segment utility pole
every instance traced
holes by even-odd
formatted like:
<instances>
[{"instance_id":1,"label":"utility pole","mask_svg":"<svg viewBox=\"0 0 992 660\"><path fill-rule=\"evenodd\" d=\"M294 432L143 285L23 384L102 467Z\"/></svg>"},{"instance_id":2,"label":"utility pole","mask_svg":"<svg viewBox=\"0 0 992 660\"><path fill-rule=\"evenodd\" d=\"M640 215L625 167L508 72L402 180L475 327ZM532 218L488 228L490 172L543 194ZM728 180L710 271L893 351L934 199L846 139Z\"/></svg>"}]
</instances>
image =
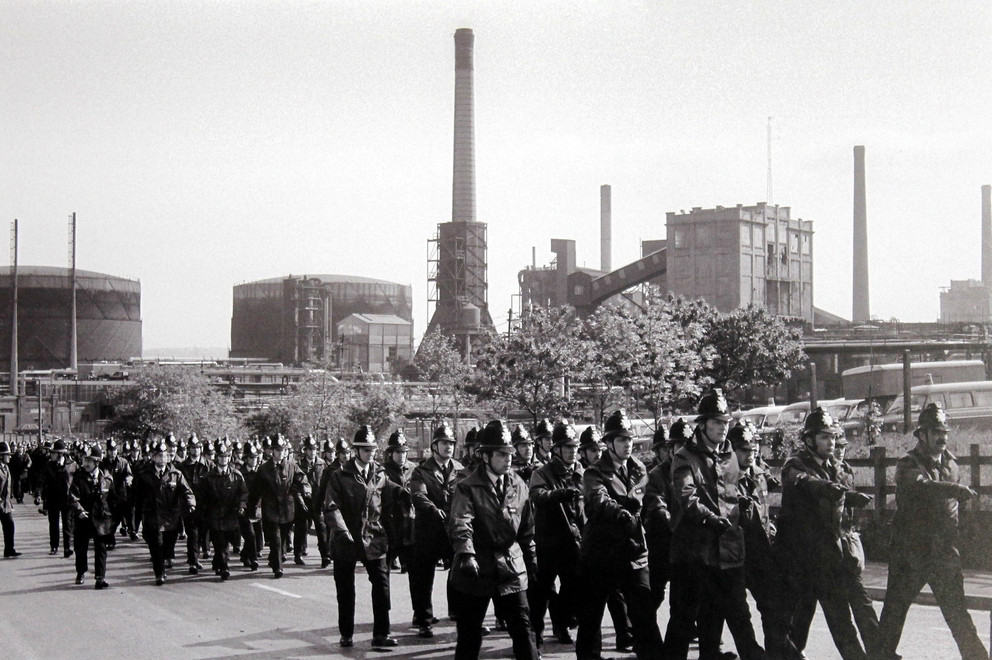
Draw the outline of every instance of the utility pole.
<instances>
[{"instance_id":1,"label":"utility pole","mask_svg":"<svg viewBox=\"0 0 992 660\"><path fill-rule=\"evenodd\" d=\"M70 310L69 369L78 370L77 341L77 307L76 284L76 214L72 212L69 216L69 257L71 300Z\"/></svg>"},{"instance_id":2,"label":"utility pole","mask_svg":"<svg viewBox=\"0 0 992 660\"><path fill-rule=\"evenodd\" d=\"M9 391L15 398L15 429L20 423L20 400L18 350L18 285L17 234L18 220L14 219L11 224L10 248L11 252L11 286L12 290L11 301L11 337L9 377Z\"/></svg>"}]
</instances>

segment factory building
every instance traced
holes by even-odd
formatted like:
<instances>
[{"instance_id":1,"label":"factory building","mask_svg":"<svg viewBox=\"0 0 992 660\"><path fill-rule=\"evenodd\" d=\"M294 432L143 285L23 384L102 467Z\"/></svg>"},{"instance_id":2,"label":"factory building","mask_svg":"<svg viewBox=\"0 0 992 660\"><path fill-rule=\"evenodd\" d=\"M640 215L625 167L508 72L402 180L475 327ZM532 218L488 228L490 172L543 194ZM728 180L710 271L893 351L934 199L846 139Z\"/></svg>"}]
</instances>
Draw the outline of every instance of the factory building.
<instances>
[{"instance_id":1,"label":"factory building","mask_svg":"<svg viewBox=\"0 0 992 660\"><path fill-rule=\"evenodd\" d=\"M703 299L723 312L751 304L758 305L777 315L813 320L813 284L812 280L813 238L812 222L790 218L790 207L772 206L760 203L755 206L707 209L694 208L689 212L667 213L667 289L676 295Z\"/></svg>"},{"instance_id":2,"label":"factory building","mask_svg":"<svg viewBox=\"0 0 992 660\"><path fill-rule=\"evenodd\" d=\"M944 323L970 322L981 323L992 323L992 186L984 184L981 188L981 215L982 249L981 256L982 280L952 280L949 287L940 289L940 321Z\"/></svg>"},{"instance_id":3,"label":"factory building","mask_svg":"<svg viewBox=\"0 0 992 660\"><path fill-rule=\"evenodd\" d=\"M232 358L263 358L270 361L291 364L328 362L333 364L342 358L337 330L339 324L352 314L391 315L410 323L412 332L412 289L410 285L363 277L326 274L273 278L234 286L230 354Z\"/></svg>"},{"instance_id":4,"label":"factory building","mask_svg":"<svg viewBox=\"0 0 992 660\"><path fill-rule=\"evenodd\" d=\"M70 368L72 361L72 271L68 268L39 266L17 266L17 358L19 371L61 369ZM77 353L79 362L123 361L142 355L141 287L139 282L97 272L75 270ZM13 294L12 268L3 266L0 270L0 309L5 310L0 316L0 353L0 371L11 371L11 354L6 348L11 347Z\"/></svg>"},{"instance_id":5,"label":"factory building","mask_svg":"<svg viewBox=\"0 0 992 660\"><path fill-rule=\"evenodd\" d=\"M410 363L413 358L413 348L412 323L394 315L366 314L355 313L350 315L338 324L337 329L338 340L336 344L342 355L339 362L343 367L355 369L369 373L396 373L401 365Z\"/></svg>"}]
</instances>

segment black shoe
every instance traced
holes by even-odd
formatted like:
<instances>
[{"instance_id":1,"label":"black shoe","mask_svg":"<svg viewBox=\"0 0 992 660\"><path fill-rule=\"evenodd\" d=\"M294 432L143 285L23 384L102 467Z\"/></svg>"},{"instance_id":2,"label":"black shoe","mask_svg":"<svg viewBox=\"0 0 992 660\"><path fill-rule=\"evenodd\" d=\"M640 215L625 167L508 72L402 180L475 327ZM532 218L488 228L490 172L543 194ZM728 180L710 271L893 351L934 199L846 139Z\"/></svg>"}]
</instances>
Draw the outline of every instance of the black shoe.
<instances>
[{"instance_id":1,"label":"black shoe","mask_svg":"<svg viewBox=\"0 0 992 660\"><path fill-rule=\"evenodd\" d=\"M389 635L383 636L374 636L370 645L374 648L381 648L394 647L398 646L397 640Z\"/></svg>"},{"instance_id":2,"label":"black shoe","mask_svg":"<svg viewBox=\"0 0 992 660\"><path fill-rule=\"evenodd\" d=\"M58 548L56 547L54 548L52 548L49 553L50 556L53 556L58 554Z\"/></svg>"},{"instance_id":3,"label":"black shoe","mask_svg":"<svg viewBox=\"0 0 992 660\"><path fill-rule=\"evenodd\" d=\"M331 560L328 558L323 558L321 562L321 568L326 568L331 565Z\"/></svg>"},{"instance_id":4,"label":"black shoe","mask_svg":"<svg viewBox=\"0 0 992 660\"><path fill-rule=\"evenodd\" d=\"M429 625L420 625L418 632L418 637L423 638L433 638L434 635L432 627Z\"/></svg>"},{"instance_id":5,"label":"black shoe","mask_svg":"<svg viewBox=\"0 0 992 660\"><path fill-rule=\"evenodd\" d=\"M69 558L73 556L74 552L71 550L66 550L63 554L64 558Z\"/></svg>"},{"instance_id":6,"label":"black shoe","mask_svg":"<svg viewBox=\"0 0 992 660\"><path fill-rule=\"evenodd\" d=\"M481 632L482 636L486 636L492 633L491 629L487 626L483 625L481 628Z\"/></svg>"},{"instance_id":7,"label":"black shoe","mask_svg":"<svg viewBox=\"0 0 992 660\"><path fill-rule=\"evenodd\" d=\"M84 573L77 573L75 580L75 585L79 585L83 584Z\"/></svg>"},{"instance_id":8,"label":"black shoe","mask_svg":"<svg viewBox=\"0 0 992 660\"><path fill-rule=\"evenodd\" d=\"M274 569L273 574L274 578L277 579L281 578L284 572L280 569Z\"/></svg>"},{"instance_id":9,"label":"black shoe","mask_svg":"<svg viewBox=\"0 0 992 660\"><path fill-rule=\"evenodd\" d=\"M155 582L156 586L163 586L166 581L166 577L163 573L162 575L157 576Z\"/></svg>"},{"instance_id":10,"label":"black shoe","mask_svg":"<svg viewBox=\"0 0 992 660\"><path fill-rule=\"evenodd\" d=\"M128 535L128 531L126 529L122 528L121 530L120 528L120 536L125 537L129 536Z\"/></svg>"},{"instance_id":11,"label":"black shoe","mask_svg":"<svg viewBox=\"0 0 992 660\"><path fill-rule=\"evenodd\" d=\"M166 569L170 569L173 567L171 559L165 559L164 562L164 566Z\"/></svg>"},{"instance_id":12,"label":"black shoe","mask_svg":"<svg viewBox=\"0 0 992 660\"><path fill-rule=\"evenodd\" d=\"M138 539L138 537L137 533L133 532L130 532L129 535L130 540L134 541Z\"/></svg>"},{"instance_id":13,"label":"black shoe","mask_svg":"<svg viewBox=\"0 0 992 660\"><path fill-rule=\"evenodd\" d=\"M95 587L96 590L108 589L109 585L104 579L100 578L96 580Z\"/></svg>"},{"instance_id":14,"label":"black shoe","mask_svg":"<svg viewBox=\"0 0 992 660\"><path fill-rule=\"evenodd\" d=\"M188 571L190 575L197 575L199 571L199 569L197 565L190 565Z\"/></svg>"},{"instance_id":15,"label":"black shoe","mask_svg":"<svg viewBox=\"0 0 992 660\"><path fill-rule=\"evenodd\" d=\"M11 550L13 551L5 552L4 554L4 558L14 558L18 557L22 555L23 554L15 550Z\"/></svg>"},{"instance_id":16,"label":"black shoe","mask_svg":"<svg viewBox=\"0 0 992 660\"><path fill-rule=\"evenodd\" d=\"M563 628L554 632L554 636L558 643L563 644L574 644L574 640L571 635L567 628Z\"/></svg>"},{"instance_id":17,"label":"black shoe","mask_svg":"<svg viewBox=\"0 0 992 660\"><path fill-rule=\"evenodd\" d=\"M339 646L343 648L349 648L353 646L353 638L349 636L342 636L339 642Z\"/></svg>"},{"instance_id":18,"label":"black shoe","mask_svg":"<svg viewBox=\"0 0 992 660\"><path fill-rule=\"evenodd\" d=\"M617 639L616 646L616 652L627 653L632 652L634 646L633 639L626 635L625 637Z\"/></svg>"},{"instance_id":19,"label":"black shoe","mask_svg":"<svg viewBox=\"0 0 992 660\"><path fill-rule=\"evenodd\" d=\"M221 570L220 573L221 580L224 581L228 580L230 576L230 572L227 570Z\"/></svg>"},{"instance_id":20,"label":"black shoe","mask_svg":"<svg viewBox=\"0 0 992 660\"><path fill-rule=\"evenodd\" d=\"M302 557L297 555L294 559L294 563L297 565L302 566L306 565L306 563Z\"/></svg>"},{"instance_id":21,"label":"black shoe","mask_svg":"<svg viewBox=\"0 0 992 660\"><path fill-rule=\"evenodd\" d=\"M308 551L309 550L305 549L301 552L301 555L305 557L308 556Z\"/></svg>"},{"instance_id":22,"label":"black shoe","mask_svg":"<svg viewBox=\"0 0 992 660\"><path fill-rule=\"evenodd\" d=\"M107 551L114 550L116 547L116 541L111 541L113 542L107 544L106 547Z\"/></svg>"},{"instance_id":23,"label":"black shoe","mask_svg":"<svg viewBox=\"0 0 992 660\"><path fill-rule=\"evenodd\" d=\"M505 621L497 617L496 619L495 630L502 632L507 631L507 627Z\"/></svg>"},{"instance_id":24,"label":"black shoe","mask_svg":"<svg viewBox=\"0 0 992 660\"><path fill-rule=\"evenodd\" d=\"M251 561L249 565L250 570L253 571L257 571L259 567L259 564L255 561Z\"/></svg>"}]
</instances>

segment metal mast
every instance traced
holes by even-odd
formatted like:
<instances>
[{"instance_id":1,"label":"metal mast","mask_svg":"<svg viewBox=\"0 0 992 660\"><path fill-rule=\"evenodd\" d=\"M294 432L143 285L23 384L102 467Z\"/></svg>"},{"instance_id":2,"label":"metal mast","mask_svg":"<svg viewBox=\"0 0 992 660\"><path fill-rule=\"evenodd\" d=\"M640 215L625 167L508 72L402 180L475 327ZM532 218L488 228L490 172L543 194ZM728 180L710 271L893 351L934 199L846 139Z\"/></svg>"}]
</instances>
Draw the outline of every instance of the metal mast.
<instances>
[{"instance_id":1,"label":"metal mast","mask_svg":"<svg viewBox=\"0 0 992 660\"><path fill-rule=\"evenodd\" d=\"M18 338L18 261L17 256L18 250L17 239L18 227L18 220L14 219L11 224L10 252L12 269L11 276L12 295L11 314L11 341L10 370L9 374L10 382L9 390L12 395L19 396Z\"/></svg>"},{"instance_id":2,"label":"metal mast","mask_svg":"<svg viewBox=\"0 0 992 660\"><path fill-rule=\"evenodd\" d=\"M76 269L76 214L72 212L69 216L69 257L71 297L70 324L69 368L73 370L78 370L77 341L77 322Z\"/></svg>"}]
</instances>

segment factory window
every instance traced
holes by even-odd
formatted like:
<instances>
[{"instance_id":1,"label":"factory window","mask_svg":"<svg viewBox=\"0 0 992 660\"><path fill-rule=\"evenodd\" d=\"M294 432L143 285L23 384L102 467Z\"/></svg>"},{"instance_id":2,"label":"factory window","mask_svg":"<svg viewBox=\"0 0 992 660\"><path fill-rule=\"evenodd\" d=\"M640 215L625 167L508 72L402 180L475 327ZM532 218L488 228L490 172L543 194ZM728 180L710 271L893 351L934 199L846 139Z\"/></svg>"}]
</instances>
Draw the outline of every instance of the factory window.
<instances>
[{"instance_id":1,"label":"factory window","mask_svg":"<svg viewBox=\"0 0 992 660\"><path fill-rule=\"evenodd\" d=\"M807 255L811 254L811 234L802 234L802 254Z\"/></svg>"},{"instance_id":2,"label":"factory window","mask_svg":"<svg viewBox=\"0 0 992 660\"><path fill-rule=\"evenodd\" d=\"M740 226L740 238L741 240L740 245L746 247L751 247L751 227L745 223Z\"/></svg>"},{"instance_id":3,"label":"factory window","mask_svg":"<svg viewBox=\"0 0 992 660\"><path fill-rule=\"evenodd\" d=\"M710 247L713 243L713 224L698 224L696 227L696 239L695 243L696 247Z\"/></svg>"},{"instance_id":4,"label":"factory window","mask_svg":"<svg viewBox=\"0 0 992 660\"><path fill-rule=\"evenodd\" d=\"M688 233L689 227L676 227L674 231L674 248L684 248L688 247Z\"/></svg>"},{"instance_id":5,"label":"factory window","mask_svg":"<svg viewBox=\"0 0 992 660\"><path fill-rule=\"evenodd\" d=\"M798 233L794 232L790 234L791 242L791 251L798 253L800 250L800 237Z\"/></svg>"}]
</instances>

